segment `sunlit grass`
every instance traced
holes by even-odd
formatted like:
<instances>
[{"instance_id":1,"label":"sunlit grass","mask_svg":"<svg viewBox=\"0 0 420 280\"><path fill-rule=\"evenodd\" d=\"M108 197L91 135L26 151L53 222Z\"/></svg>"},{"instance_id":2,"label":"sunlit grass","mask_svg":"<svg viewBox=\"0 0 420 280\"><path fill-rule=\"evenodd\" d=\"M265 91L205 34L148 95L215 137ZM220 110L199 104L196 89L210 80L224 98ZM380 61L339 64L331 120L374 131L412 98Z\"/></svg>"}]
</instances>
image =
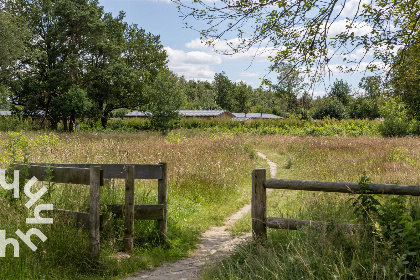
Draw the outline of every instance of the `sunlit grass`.
<instances>
[{"instance_id":1,"label":"sunlit grass","mask_svg":"<svg viewBox=\"0 0 420 280\"><path fill-rule=\"evenodd\" d=\"M89 232L69 226L64 217L54 216L55 224L38 226L48 238L44 243L33 237L40 250L33 252L21 243L21 258L1 258L0 279L55 279L58 274L61 279L83 279L116 278L152 266L175 260L188 255L196 246L200 233L214 225L220 225L224 219L245 204L250 203L251 173L254 168L269 168L265 161L255 158L255 151L261 151L278 165L278 178L286 178L357 182L363 173L369 175L374 183L419 184L420 143L418 138L344 137L309 137L269 135L238 135L226 132L207 132L191 130L179 130L164 137L156 133L89 133L57 134L53 137L47 133L28 132L15 136L26 139L25 145L30 148L30 162L117 163L154 164L165 161L168 165L168 232L169 248L159 247L155 221L135 221L135 247L130 258L122 258L117 254L122 248L123 221L113 218L106 210L105 204L124 203L124 188L122 180L107 180L101 190L101 210L105 217L105 225L101 235L101 256L99 264L89 260ZM294 232L269 230L268 247L248 245L247 250L239 252L228 262L222 264L228 270L215 272L212 277L223 279L255 279L256 275L276 279L312 279L350 279L367 277L380 280L380 271L362 271L371 264L364 259L377 258L378 268L383 260L372 252L359 253L370 247L362 245L366 240L361 236L349 236L341 232L317 233L302 231ZM354 218L348 202L350 195L315 193L296 191L273 191L268 198L268 215L288 218L351 222ZM88 186L55 185L50 202L57 208L82 211L88 211ZM29 213L22 205L11 207L7 199L0 200L0 229L7 229L7 237L13 237L17 228L26 229L24 219ZM157 182L152 180L136 180L136 203L156 203ZM10 162L10 155L3 144L7 143L10 134L0 133L2 166ZM250 230L250 217L246 216L231 229L235 235Z\"/></svg>"},{"instance_id":2,"label":"sunlit grass","mask_svg":"<svg viewBox=\"0 0 420 280\"><path fill-rule=\"evenodd\" d=\"M105 204L124 203L124 182L120 180L105 180L105 186L101 187L101 211L104 215L104 228L101 234L101 255L99 263L92 263L89 257L89 232L68 225L68 221L54 215L54 225L39 225L40 230L49 238L44 242L37 241L39 250L32 252L21 242L21 256L18 260L8 257L1 260L0 279L28 279L32 278L55 279L58 274L61 279L87 279L120 277L126 274L187 256L195 247L201 233L212 226L221 224L226 217L234 212L250 200L250 173L253 168L252 151L246 142L246 138L229 134L180 135L165 137L155 133L96 133L48 134L31 132L14 134L14 139L20 139L30 151L30 162L155 164L166 161L168 169L168 248L160 247L156 227L156 221L135 221L135 247L130 258L119 258L118 253L123 247L123 221L116 219L107 212ZM57 208L79 211L88 211L89 186L54 184L50 201ZM0 204L3 210L0 219L0 228L5 229L5 224L10 224L7 230L7 237L14 237L14 232L23 222L9 223L15 215L24 222L26 215L25 208L7 210L11 207L5 199ZM136 180L135 203L157 203L157 181L149 180ZM3 166L11 160L4 144L10 142L8 134L2 133L0 137L2 142Z\"/></svg>"},{"instance_id":3,"label":"sunlit grass","mask_svg":"<svg viewBox=\"0 0 420 280\"><path fill-rule=\"evenodd\" d=\"M395 267L398 256L391 255L385 250L375 247L371 236L364 231L345 232L334 227L335 222L357 222L351 206L351 195L347 194L276 190L269 194L267 201L267 216L322 221L330 222L324 230L313 230L305 229L294 231L268 229L268 241L262 245L249 243L241 248L229 259L220 263L217 268L206 272L204 279L377 279L416 279L420 274L419 268L410 275L401 276L399 268ZM278 178L291 178L296 179L358 182L362 174L368 174L374 183L393 183L419 185L419 171L420 145L419 138L341 137L299 137L267 136L260 141L258 148L266 153L271 160L278 164ZM250 215L236 222L232 230L233 234L240 234L245 231L250 231ZM418 198L409 198L409 206L418 209L419 203Z\"/></svg>"}]
</instances>

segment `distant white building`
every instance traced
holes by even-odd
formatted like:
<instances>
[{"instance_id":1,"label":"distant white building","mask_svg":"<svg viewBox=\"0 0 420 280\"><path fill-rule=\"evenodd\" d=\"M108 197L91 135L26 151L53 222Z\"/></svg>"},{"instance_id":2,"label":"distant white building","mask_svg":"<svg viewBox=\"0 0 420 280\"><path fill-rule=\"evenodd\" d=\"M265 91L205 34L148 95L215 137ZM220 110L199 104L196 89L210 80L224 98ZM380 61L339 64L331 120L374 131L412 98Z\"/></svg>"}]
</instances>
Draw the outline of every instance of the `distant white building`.
<instances>
[{"instance_id":1,"label":"distant white building","mask_svg":"<svg viewBox=\"0 0 420 280\"><path fill-rule=\"evenodd\" d=\"M284 118L273 114L255 113L231 113L236 117L232 120L240 121L244 121L261 120L277 119L281 119Z\"/></svg>"}]
</instances>

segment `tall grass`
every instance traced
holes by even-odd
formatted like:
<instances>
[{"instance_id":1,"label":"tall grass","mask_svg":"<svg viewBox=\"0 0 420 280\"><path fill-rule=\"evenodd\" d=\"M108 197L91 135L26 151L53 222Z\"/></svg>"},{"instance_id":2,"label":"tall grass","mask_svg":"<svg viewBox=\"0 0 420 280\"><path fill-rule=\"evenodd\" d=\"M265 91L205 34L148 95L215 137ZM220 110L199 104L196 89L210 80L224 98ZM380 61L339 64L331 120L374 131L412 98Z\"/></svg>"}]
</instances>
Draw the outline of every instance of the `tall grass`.
<instances>
[{"instance_id":1,"label":"tall grass","mask_svg":"<svg viewBox=\"0 0 420 280\"><path fill-rule=\"evenodd\" d=\"M124 183L119 180L107 180L101 190L101 211L105 217L104 229L101 233L101 255L99 263L91 262L89 255L88 232L69 225L70 221L60 216L54 216L54 224L37 226L49 238L43 243L36 236L31 239L39 248L34 253L21 242L21 258L11 258L11 248L7 249L7 258L0 258L0 279L58 279L80 279L117 278L144 268L186 256L196 245L200 234L211 226L221 224L223 219L250 200L250 176L252 169L263 163L255 160L255 150L263 151L278 164L280 178L344 181L357 182L363 173L367 173L375 183L419 184L419 170L420 146L417 138L343 137L323 137L267 135L240 135L228 132L180 130L163 137L156 133L100 133L48 134L37 132L13 133L0 133L2 163L4 167L13 160L22 160L27 153L31 162L120 163L152 163L167 162L169 179L168 194L168 229L169 249L159 246L155 221L135 221L135 249L130 257L121 254L123 223L108 212L105 205L111 203L124 203ZM398 262L389 263L396 258L378 247L363 231L350 233L327 227L321 231L300 230L295 232L271 230L266 246L248 244L206 277L220 279L347 279L394 279L398 273ZM268 200L268 215L301 219L352 222L356 220L349 203L350 195L287 191L274 191ZM60 184L50 186L51 198L43 197L43 203L53 203L55 208L83 211L88 211L88 187ZM31 214L24 206L25 200L11 203L3 190L0 199L0 229L6 230L6 236L16 238L14 233L18 228L25 232L29 228L24 219ZM156 203L157 182L150 180L137 180L136 185L136 203ZM412 198L408 203L418 208L418 200ZM239 227L236 232L249 228L249 220L245 226Z\"/></svg>"},{"instance_id":2,"label":"tall grass","mask_svg":"<svg viewBox=\"0 0 420 280\"><path fill-rule=\"evenodd\" d=\"M417 255L407 255L399 249L401 245L393 239L404 237L403 230L395 228L390 232L396 236L372 234L372 230L358 229L354 231L345 231L333 225L338 222L357 223L359 218L354 212L350 199L355 196L345 194L275 190L268 196L267 216L328 221L327 227L319 230L302 229L297 231L277 230L269 230L267 243L261 244L248 244L239 249L231 258L220 263L217 268L207 271L204 279L420 279L420 267L408 268L412 261L419 263ZM340 137L300 137L266 136L259 143L259 148L271 156L272 160L276 161L280 169L277 177L301 179L358 182L363 173L368 174L374 183L393 183L418 185L420 181L419 172L420 147L418 138ZM408 211L405 215L409 215L415 220L407 222L405 232L410 232L410 242L419 242L418 220L420 219L418 198L410 198L404 203ZM249 226L242 226L243 220L234 230L250 230ZM380 202L389 201L389 197L383 197ZM293 165L285 164L293 160ZM410 248L414 253L417 249Z\"/></svg>"},{"instance_id":3,"label":"tall grass","mask_svg":"<svg viewBox=\"0 0 420 280\"><path fill-rule=\"evenodd\" d=\"M101 232L101 254L99 263L91 262L89 255L89 232L69 225L71 222L60 216L53 216L54 224L37 226L49 238L43 243L36 237L31 238L38 248L34 253L21 242L20 258L13 258L11 246L7 249L7 257L0 259L0 279L78 279L117 278L144 268L187 256L196 246L200 233L214 225L221 224L224 218L249 201L250 194L248 189L253 163L250 155L252 151L245 144L246 138L227 134L196 136L189 137L181 134L172 134L168 137L146 133L85 133L62 134L26 133L0 134L3 167L13 159L20 160L26 155L17 151L24 148L29 150L30 162L121 163L152 164L166 161L168 165L168 231L169 249L159 245L155 221L135 221L135 247L130 257L126 258L118 253L123 247L123 221L115 219L106 209L106 203L124 203L124 183L120 180L107 180L101 190L101 212L105 215L104 228ZM89 187L63 184L50 185L51 198L43 197L43 203L52 203L56 209L60 208L77 211L88 211ZM6 237L18 238L14 233L19 227L24 233L29 228L24 219L32 214L23 205L25 199L12 206L5 196L0 201L0 229L7 230ZM135 203L157 203L157 182L152 180L136 180L136 191ZM11 154L10 149L16 150Z\"/></svg>"}]
</instances>

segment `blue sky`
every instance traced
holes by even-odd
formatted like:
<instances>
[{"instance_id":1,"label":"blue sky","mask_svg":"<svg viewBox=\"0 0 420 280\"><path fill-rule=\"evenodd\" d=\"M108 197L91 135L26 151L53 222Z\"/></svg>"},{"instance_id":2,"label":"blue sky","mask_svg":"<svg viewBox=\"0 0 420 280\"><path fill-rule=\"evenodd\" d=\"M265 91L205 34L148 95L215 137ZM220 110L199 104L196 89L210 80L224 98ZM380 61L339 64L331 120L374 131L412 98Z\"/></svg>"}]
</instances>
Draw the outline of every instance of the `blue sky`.
<instances>
[{"instance_id":1,"label":"blue sky","mask_svg":"<svg viewBox=\"0 0 420 280\"><path fill-rule=\"evenodd\" d=\"M175 4L167 0L98 0L107 12L111 12L115 17L121 10L126 12L125 21L130 24L134 23L155 35L160 35L161 41L167 52L169 60L169 68L179 76L184 75L186 79L212 80L215 74L224 71L232 82L243 81L255 88L259 86L263 77L268 74L269 59L269 48L262 54L255 57L256 48L249 52L227 56L217 53L211 48L204 46L200 41L200 34L196 31L185 28L185 23L179 14ZM339 73L336 67L342 64L342 58L336 57L331 62L332 76L325 78L324 82L314 88L313 96L321 96L328 92L328 87L337 79L347 80L354 90L363 76L372 74L362 72L350 74ZM349 0L344 15L351 14L360 0ZM332 29L332 33L341 31L345 25L344 18L339 18ZM353 58L357 58L364 53L359 49L352 54ZM367 31L369 27L364 26L360 28L359 32ZM275 82L275 75L266 76ZM224 45L219 45L218 49L223 49Z\"/></svg>"}]
</instances>

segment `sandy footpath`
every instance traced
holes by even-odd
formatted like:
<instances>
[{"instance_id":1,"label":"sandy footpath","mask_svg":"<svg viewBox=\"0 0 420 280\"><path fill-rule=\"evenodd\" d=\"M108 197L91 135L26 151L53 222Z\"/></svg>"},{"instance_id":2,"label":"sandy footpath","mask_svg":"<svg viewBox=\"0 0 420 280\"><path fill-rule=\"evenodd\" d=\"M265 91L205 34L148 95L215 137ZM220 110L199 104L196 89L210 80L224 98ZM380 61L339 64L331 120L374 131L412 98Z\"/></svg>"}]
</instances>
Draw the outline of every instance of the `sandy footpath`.
<instances>
[{"instance_id":1,"label":"sandy footpath","mask_svg":"<svg viewBox=\"0 0 420 280\"><path fill-rule=\"evenodd\" d=\"M243 236L232 236L228 230L231 226L251 209L251 204L245 206L233 215L227 218L223 226L213 227L202 235L198 248L194 251L190 257L176 261L178 262L164 264L151 270L142 271L141 273L133 277L125 278L125 280L136 280L140 279L163 280L200 279L199 278L204 268L214 265L218 261L229 255L236 247L250 239L252 233L248 233ZM258 152L258 156L266 160L270 167L271 177L275 177L277 170L276 164L272 162L262 153Z\"/></svg>"}]
</instances>

